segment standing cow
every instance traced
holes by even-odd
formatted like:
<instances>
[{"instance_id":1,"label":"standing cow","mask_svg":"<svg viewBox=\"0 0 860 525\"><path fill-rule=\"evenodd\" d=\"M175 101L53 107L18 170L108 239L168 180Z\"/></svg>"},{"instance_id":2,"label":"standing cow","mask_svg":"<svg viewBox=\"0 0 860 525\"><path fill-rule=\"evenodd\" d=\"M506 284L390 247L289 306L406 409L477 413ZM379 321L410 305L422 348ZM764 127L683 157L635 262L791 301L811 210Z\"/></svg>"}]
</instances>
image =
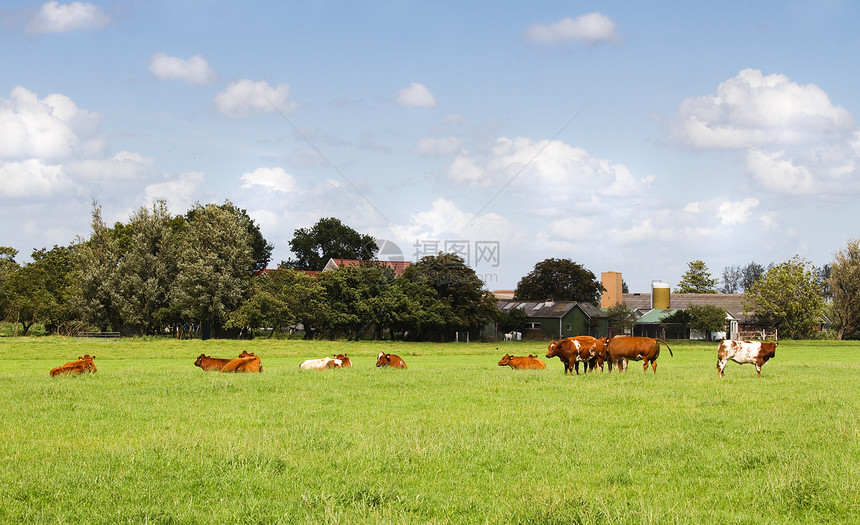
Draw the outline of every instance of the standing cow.
<instances>
[{"instance_id":1,"label":"standing cow","mask_svg":"<svg viewBox=\"0 0 860 525\"><path fill-rule=\"evenodd\" d=\"M632 360L636 361L643 360L643 372L647 372L650 361L653 371L656 375L656 361L659 355L661 341L669 350L671 355L673 356L671 349L667 343L661 339L645 337L615 336L610 341L608 347L608 351L610 362L620 371L626 371L628 361Z\"/></svg>"},{"instance_id":2,"label":"standing cow","mask_svg":"<svg viewBox=\"0 0 860 525\"><path fill-rule=\"evenodd\" d=\"M729 359L739 364L755 364L758 377L761 377L761 368L769 359L775 357L776 342L759 342L728 340L723 340L718 347L717 363L718 377L723 377L725 368Z\"/></svg>"},{"instance_id":3,"label":"standing cow","mask_svg":"<svg viewBox=\"0 0 860 525\"><path fill-rule=\"evenodd\" d=\"M605 349L605 340L596 338L589 336L578 336L563 339L559 341L552 341L548 347L546 358L558 357L564 366L564 374L573 374L574 369L579 374L579 363L583 361L586 374L590 368L593 369L595 360L600 359L600 363L601 371L603 368L603 361L602 356Z\"/></svg>"}]
</instances>

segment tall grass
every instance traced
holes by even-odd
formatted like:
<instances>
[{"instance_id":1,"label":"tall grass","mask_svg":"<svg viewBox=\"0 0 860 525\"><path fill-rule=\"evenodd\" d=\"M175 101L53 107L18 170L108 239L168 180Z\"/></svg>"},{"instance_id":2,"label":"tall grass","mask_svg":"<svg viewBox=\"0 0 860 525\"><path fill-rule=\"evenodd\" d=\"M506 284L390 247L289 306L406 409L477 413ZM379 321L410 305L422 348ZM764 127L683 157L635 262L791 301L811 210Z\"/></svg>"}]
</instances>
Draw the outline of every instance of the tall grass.
<instances>
[{"instance_id":1,"label":"tall grass","mask_svg":"<svg viewBox=\"0 0 860 525\"><path fill-rule=\"evenodd\" d=\"M627 373L564 376L559 360L547 360L548 370L519 372L495 365L503 353L544 355L546 344L526 342L494 345L264 341L189 341L159 340L81 341L59 338L0 338L0 457L5 468L0 471L0 522L175 523L847 523L860 523L860 393L860 345L851 342L782 342L758 380L753 367L730 364L723 380L716 379L716 345L669 341L676 356L663 349L655 376L633 363ZM244 349L261 356L265 373L243 375L204 373L192 363L199 353L221 357L237 356ZM96 354L97 375L48 378L49 369L85 353ZM339 352L350 354L355 368L317 372L299 371L301 360ZM378 351L397 353L406 359L408 370L376 369Z\"/></svg>"}]
</instances>

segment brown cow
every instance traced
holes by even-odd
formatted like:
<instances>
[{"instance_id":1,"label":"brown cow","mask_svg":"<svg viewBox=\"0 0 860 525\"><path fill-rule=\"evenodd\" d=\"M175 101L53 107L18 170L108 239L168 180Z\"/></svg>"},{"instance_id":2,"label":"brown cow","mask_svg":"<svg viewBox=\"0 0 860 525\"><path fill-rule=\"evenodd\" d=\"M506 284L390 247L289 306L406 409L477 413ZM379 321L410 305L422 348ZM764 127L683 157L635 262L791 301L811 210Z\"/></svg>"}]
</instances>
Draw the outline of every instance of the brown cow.
<instances>
[{"instance_id":1,"label":"brown cow","mask_svg":"<svg viewBox=\"0 0 860 525\"><path fill-rule=\"evenodd\" d=\"M202 371L219 371L232 359L214 358L201 354L196 360L194 364L204 370Z\"/></svg>"},{"instance_id":2,"label":"brown cow","mask_svg":"<svg viewBox=\"0 0 860 525\"><path fill-rule=\"evenodd\" d=\"M621 371L626 371L628 360L643 361L643 371L647 371L650 362L653 369L653 373L656 373L656 359L658 358L660 349L660 342L664 343L672 356L673 356L671 349L667 343L661 339L645 337L615 336L610 341L608 347L608 351L611 363Z\"/></svg>"},{"instance_id":3,"label":"brown cow","mask_svg":"<svg viewBox=\"0 0 860 525\"><path fill-rule=\"evenodd\" d=\"M559 341L552 341L548 347L546 358L559 357L564 367L564 374L573 374L574 369L579 374L579 363L583 361L585 374L588 372L589 368L594 369L594 361L600 358L605 350L605 340L596 338L589 336L578 336L563 339ZM603 360L601 357L600 362L601 371L603 368Z\"/></svg>"},{"instance_id":4,"label":"brown cow","mask_svg":"<svg viewBox=\"0 0 860 525\"><path fill-rule=\"evenodd\" d=\"M233 360L228 358L214 358L201 354L196 360L194 364L206 371L219 371L228 363ZM243 350L239 357L242 358L255 356L253 354Z\"/></svg>"},{"instance_id":5,"label":"brown cow","mask_svg":"<svg viewBox=\"0 0 860 525\"><path fill-rule=\"evenodd\" d=\"M546 364L535 356L521 357L517 357L506 354L498 363L498 366L509 366L514 369L546 369Z\"/></svg>"},{"instance_id":6,"label":"brown cow","mask_svg":"<svg viewBox=\"0 0 860 525\"><path fill-rule=\"evenodd\" d=\"M340 365L338 366L345 368L351 368L352 364L350 359L347 355L343 354L337 354L334 358L335 360L339 360L340 361Z\"/></svg>"},{"instance_id":7,"label":"brown cow","mask_svg":"<svg viewBox=\"0 0 860 525\"><path fill-rule=\"evenodd\" d=\"M88 353L83 356L79 356L78 360L68 362L61 366L53 368L50 372L50 376L55 376L68 374L71 375L79 375L85 373L94 373L98 371L94 363L95 356L90 356Z\"/></svg>"},{"instance_id":8,"label":"brown cow","mask_svg":"<svg viewBox=\"0 0 860 525\"><path fill-rule=\"evenodd\" d=\"M221 368L220 373L243 372L255 373L262 372L261 359L252 353L242 352L241 357L236 359L231 360Z\"/></svg>"},{"instance_id":9,"label":"brown cow","mask_svg":"<svg viewBox=\"0 0 860 525\"><path fill-rule=\"evenodd\" d=\"M401 369L406 369L407 366L403 359L396 355L381 352L379 353L376 365L378 367L389 367Z\"/></svg>"},{"instance_id":10,"label":"brown cow","mask_svg":"<svg viewBox=\"0 0 860 525\"><path fill-rule=\"evenodd\" d=\"M723 340L718 347L718 359L717 363L718 377L723 377L725 368L729 359L740 364L750 363L755 365L759 377L761 377L761 368L769 359L775 357L776 342L759 342L728 340Z\"/></svg>"}]
</instances>

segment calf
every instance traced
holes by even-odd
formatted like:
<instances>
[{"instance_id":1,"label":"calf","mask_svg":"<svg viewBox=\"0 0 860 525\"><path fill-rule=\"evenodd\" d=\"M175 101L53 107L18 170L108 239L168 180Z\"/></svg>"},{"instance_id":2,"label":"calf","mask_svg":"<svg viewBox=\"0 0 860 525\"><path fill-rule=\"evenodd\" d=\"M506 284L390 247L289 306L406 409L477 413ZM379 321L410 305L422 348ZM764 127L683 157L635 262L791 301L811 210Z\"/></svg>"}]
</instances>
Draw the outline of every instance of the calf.
<instances>
[{"instance_id":1,"label":"calf","mask_svg":"<svg viewBox=\"0 0 860 525\"><path fill-rule=\"evenodd\" d=\"M376 365L378 367L388 367L402 369L406 369L407 365L402 358L396 355L381 352L379 353Z\"/></svg>"},{"instance_id":2,"label":"calf","mask_svg":"<svg viewBox=\"0 0 860 525\"><path fill-rule=\"evenodd\" d=\"M61 366L53 368L50 372L50 376L67 375L79 375L85 373L94 373L98 371L94 363L95 356L90 356L88 353L83 356L79 356L78 360L68 362Z\"/></svg>"},{"instance_id":3,"label":"calf","mask_svg":"<svg viewBox=\"0 0 860 525\"><path fill-rule=\"evenodd\" d=\"M717 361L718 377L723 377L725 368L729 359L739 364L755 364L758 377L761 377L761 368L769 359L775 357L776 342L759 342L728 340L724 340L719 345L717 354Z\"/></svg>"},{"instance_id":4,"label":"calf","mask_svg":"<svg viewBox=\"0 0 860 525\"><path fill-rule=\"evenodd\" d=\"M656 359L658 358L660 349L660 342L664 343L672 356L673 356L671 349L667 343L661 339L643 337L615 336L610 341L608 347L608 352L611 363L621 371L626 371L628 360L643 361L643 372L646 372L650 363L653 369L653 373L656 373Z\"/></svg>"},{"instance_id":5,"label":"calf","mask_svg":"<svg viewBox=\"0 0 860 525\"><path fill-rule=\"evenodd\" d=\"M498 366L509 366L514 369L545 369L546 367L545 363L536 357L531 355L524 357L517 357L506 354L498 363Z\"/></svg>"}]
</instances>

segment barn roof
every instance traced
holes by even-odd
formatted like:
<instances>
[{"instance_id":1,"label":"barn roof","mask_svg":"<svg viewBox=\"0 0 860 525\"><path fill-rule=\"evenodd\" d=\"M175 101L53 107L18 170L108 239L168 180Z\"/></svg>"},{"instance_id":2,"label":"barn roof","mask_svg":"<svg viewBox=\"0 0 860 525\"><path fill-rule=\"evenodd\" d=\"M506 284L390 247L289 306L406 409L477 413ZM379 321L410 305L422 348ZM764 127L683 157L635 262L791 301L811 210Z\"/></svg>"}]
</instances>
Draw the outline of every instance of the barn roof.
<instances>
[{"instance_id":1,"label":"barn roof","mask_svg":"<svg viewBox=\"0 0 860 525\"><path fill-rule=\"evenodd\" d=\"M579 308L588 318L603 317L607 316L600 308L593 304L571 301L531 301L507 300L499 299L497 305L500 310L506 311L515 308L523 309L529 318L562 318L575 308Z\"/></svg>"},{"instance_id":2,"label":"barn roof","mask_svg":"<svg viewBox=\"0 0 860 525\"><path fill-rule=\"evenodd\" d=\"M692 294L670 294L670 305L672 309L685 309L692 305L699 306L712 305L722 307L735 319L742 322L751 320L751 316L744 314L744 304L745 294ZM622 295L622 302L629 307L642 313L651 311L651 293L626 293Z\"/></svg>"},{"instance_id":3,"label":"barn roof","mask_svg":"<svg viewBox=\"0 0 860 525\"><path fill-rule=\"evenodd\" d=\"M395 278L400 276L406 268L413 264L409 261L394 261L372 260L341 259L331 258L325 266L324 271L330 271L339 268L344 267L366 265L377 265L383 267L391 268L393 270Z\"/></svg>"}]
</instances>

